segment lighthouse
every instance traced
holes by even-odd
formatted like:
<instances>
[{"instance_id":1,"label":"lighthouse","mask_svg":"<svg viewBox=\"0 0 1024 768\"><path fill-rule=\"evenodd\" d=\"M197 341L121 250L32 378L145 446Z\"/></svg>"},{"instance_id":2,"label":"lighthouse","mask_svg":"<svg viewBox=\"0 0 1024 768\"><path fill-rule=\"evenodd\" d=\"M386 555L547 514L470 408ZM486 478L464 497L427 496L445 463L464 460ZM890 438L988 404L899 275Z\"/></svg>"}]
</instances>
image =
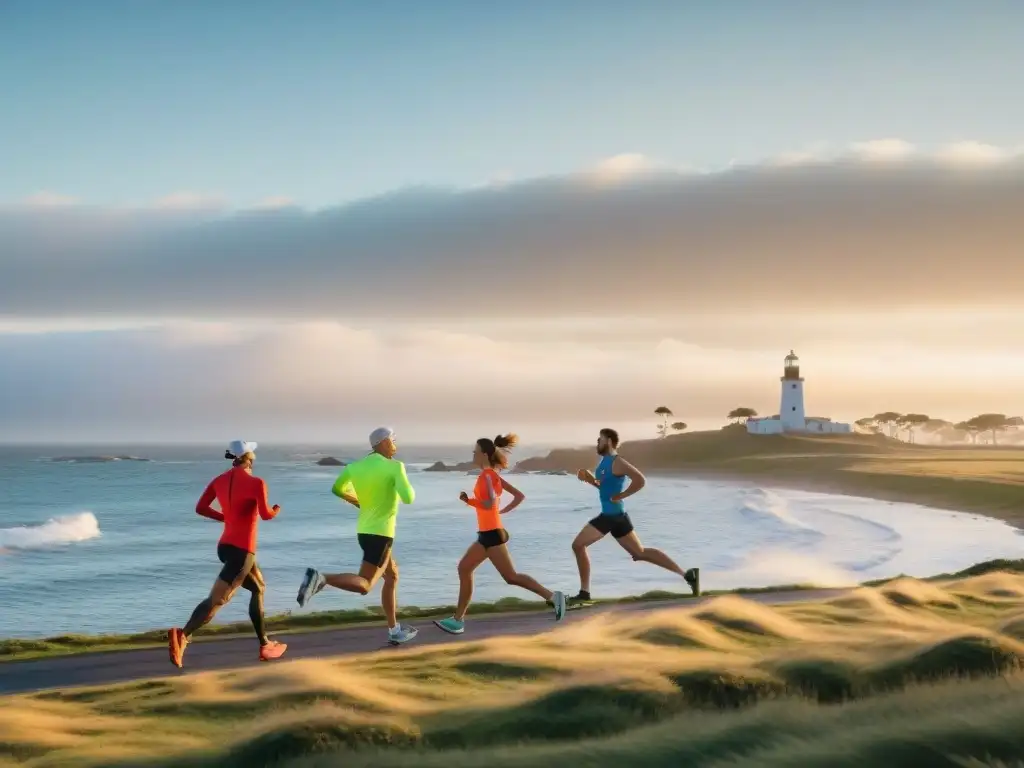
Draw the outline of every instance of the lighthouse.
<instances>
[{"instance_id":1,"label":"lighthouse","mask_svg":"<svg viewBox=\"0 0 1024 768\"><path fill-rule=\"evenodd\" d=\"M783 375L781 379L781 394L779 416L783 431L804 431L806 427L806 418L804 402L804 380L800 374L799 359L792 350L784 359Z\"/></svg>"},{"instance_id":2,"label":"lighthouse","mask_svg":"<svg viewBox=\"0 0 1024 768\"><path fill-rule=\"evenodd\" d=\"M746 424L748 433L764 435L786 433L848 434L852 432L852 424L836 422L826 417L806 417L804 400L804 379L801 375L800 360L792 350L784 359L783 374L780 379L781 391L779 411L778 415L767 418L749 418Z\"/></svg>"}]
</instances>

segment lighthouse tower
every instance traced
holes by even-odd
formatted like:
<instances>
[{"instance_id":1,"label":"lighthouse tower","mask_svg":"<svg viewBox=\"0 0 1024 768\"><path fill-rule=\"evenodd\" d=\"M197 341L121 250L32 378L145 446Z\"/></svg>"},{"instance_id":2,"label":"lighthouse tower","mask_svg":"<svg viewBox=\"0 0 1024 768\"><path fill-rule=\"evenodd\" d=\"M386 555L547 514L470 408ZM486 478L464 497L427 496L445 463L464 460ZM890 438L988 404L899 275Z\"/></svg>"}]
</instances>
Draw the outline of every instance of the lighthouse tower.
<instances>
[{"instance_id":1,"label":"lighthouse tower","mask_svg":"<svg viewBox=\"0 0 1024 768\"><path fill-rule=\"evenodd\" d=\"M781 399L779 415L783 431L805 431L807 426L805 413L803 384L804 380L800 375L799 359L792 350L784 361L784 372L781 378Z\"/></svg>"}]
</instances>

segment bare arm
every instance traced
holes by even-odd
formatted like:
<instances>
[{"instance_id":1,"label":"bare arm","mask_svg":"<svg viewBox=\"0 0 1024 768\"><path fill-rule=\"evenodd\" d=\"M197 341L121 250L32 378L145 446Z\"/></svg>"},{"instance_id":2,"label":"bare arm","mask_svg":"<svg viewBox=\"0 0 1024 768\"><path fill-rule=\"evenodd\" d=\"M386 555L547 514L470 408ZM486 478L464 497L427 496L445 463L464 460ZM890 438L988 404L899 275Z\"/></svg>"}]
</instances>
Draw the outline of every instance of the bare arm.
<instances>
[{"instance_id":1,"label":"bare arm","mask_svg":"<svg viewBox=\"0 0 1024 768\"><path fill-rule=\"evenodd\" d=\"M590 469L580 469L577 473L577 479L596 488L600 486Z\"/></svg>"},{"instance_id":2,"label":"bare arm","mask_svg":"<svg viewBox=\"0 0 1024 768\"><path fill-rule=\"evenodd\" d=\"M513 497L509 504L506 505L504 509L500 510L499 514L506 514L512 511L522 503L525 499L525 495L518 489L502 478L501 481L503 489L509 492Z\"/></svg>"},{"instance_id":3,"label":"bare arm","mask_svg":"<svg viewBox=\"0 0 1024 768\"><path fill-rule=\"evenodd\" d=\"M216 495L212 481L207 487L197 504L195 510L198 515L220 522L224 521L223 512L213 509L211 505L216 498Z\"/></svg>"},{"instance_id":4,"label":"bare arm","mask_svg":"<svg viewBox=\"0 0 1024 768\"><path fill-rule=\"evenodd\" d=\"M619 494L609 499L613 502L617 503L640 491L645 486L646 482L645 476L634 466L620 456L617 456L612 467L613 472L617 469L630 480L629 486Z\"/></svg>"},{"instance_id":5,"label":"bare arm","mask_svg":"<svg viewBox=\"0 0 1024 768\"><path fill-rule=\"evenodd\" d=\"M406 468L403 462L398 462L398 469L395 480L395 489L400 499L404 504L409 505L413 503L415 499L415 492L408 478Z\"/></svg>"}]
</instances>

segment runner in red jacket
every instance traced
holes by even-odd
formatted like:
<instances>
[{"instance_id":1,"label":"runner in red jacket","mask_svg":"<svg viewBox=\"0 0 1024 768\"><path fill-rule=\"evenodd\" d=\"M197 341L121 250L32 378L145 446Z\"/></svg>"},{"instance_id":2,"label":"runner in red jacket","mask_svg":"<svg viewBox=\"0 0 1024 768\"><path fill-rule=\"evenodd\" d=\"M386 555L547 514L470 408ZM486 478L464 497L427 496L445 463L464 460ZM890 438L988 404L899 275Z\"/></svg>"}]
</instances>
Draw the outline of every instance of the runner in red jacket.
<instances>
[{"instance_id":1,"label":"runner in red jacket","mask_svg":"<svg viewBox=\"0 0 1024 768\"><path fill-rule=\"evenodd\" d=\"M271 520L280 512L280 506L269 507L266 482L251 473L257 446L255 442L233 441L224 456L232 461L232 468L210 482L196 506L197 514L224 523L224 530L217 545L217 553L223 567L208 597L198 605L183 629L173 628L168 633L170 660L180 669L184 651L193 633L212 620L218 610L230 600L240 586L251 592L249 614L260 643L260 661L280 658L287 648L285 644L269 640L265 630L263 603L265 582L255 559L258 519ZM215 499L220 511L211 507Z\"/></svg>"}]
</instances>

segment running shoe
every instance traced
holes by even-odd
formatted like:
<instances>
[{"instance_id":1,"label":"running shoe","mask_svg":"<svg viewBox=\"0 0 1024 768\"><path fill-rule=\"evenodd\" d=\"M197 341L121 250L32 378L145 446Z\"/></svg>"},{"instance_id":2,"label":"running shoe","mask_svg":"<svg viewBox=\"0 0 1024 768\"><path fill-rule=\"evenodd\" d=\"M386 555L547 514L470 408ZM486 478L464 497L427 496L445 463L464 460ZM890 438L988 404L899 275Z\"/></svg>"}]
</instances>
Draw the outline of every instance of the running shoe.
<instances>
[{"instance_id":1,"label":"running shoe","mask_svg":"<svg viewBox=\"0 0 1024 768\"><path fill-rule=\"evenodd\" d=\"M326 582L322 575L315 569L311 568L307 568L304 578L300 586L297 596L297 601L300 607L304 607L309 600L323 589L326 584Z\"/></svg>"},{"instance_id":2,"label":"running shoe","mask_svg":"<svg viewBox=\"0 0 1024 768\"><path fill-rule=\"evenodd\" d=\"M183 666L182 662L184 650L188 642L182 630L178 628L173 628L168 631L169 656L171 663L179 669Z\"/></svg>"},{"instance_id":3,"label":"running shoe","mask_svg":"<svg viewBox=\"0 0 1024 768\"><path fill-rule=\"evenodd\" d=\"M577 595L568 597L568 603L571 604L586 603L591 602L592 599L589 591L580 590L580 591Z\"/></svg>"},{"instance_id":4,"label":"running shoe","mask_svg":"<svg viewBox=\"0 0 1024 768\"><path fill-rule=\"evenodd\" d=\"M399 624L395 627L388 630L388 642L392 645L399 645L412 641L418 634L418 630L412 627L406 627Z\"/></svg>"},{"instance_id":5,"label":"running shoe","mask_svg":"<svg viewBox=\"0 0 1024 768\"><path fill-rule=\"evenodd\" d=\"M700 568L692 568L685 571L684 578L686 582L690 587L694 596L700 596Z\"/></svg>"},{"instance_id":6,"label":"running shoe","mask_svg":"<svg viewBox=\"0 0 1024 768\"><path fill-rule=\"evenodd\" d=\"M274 660L280 658L285 652L287 648L287 644L271 640L265 645L261 646L259 656L259 661L264 662Z\"/></svg>"},{"instance_id":7,"label":"running shoe","mask_svg":"<svg viewBox=\"0 0 1024 768\"><path fill-rule=\"evenodd\" d=\"M450 634L464 634L464 621L461 621L453 617L434 621L435 625L442 630Z\"/></svg>"},{"instance_id":8,"label":"running shoe","mask_svg":"<svg viewBox=\"0 0 1024 768\"><path fill-rule=\"evenodd\" d=\"M560 591L555 591L552 595L552 600L556 622L563 619L566 611L567 603L564 593Z\"/></svg>"}]
</instances>

